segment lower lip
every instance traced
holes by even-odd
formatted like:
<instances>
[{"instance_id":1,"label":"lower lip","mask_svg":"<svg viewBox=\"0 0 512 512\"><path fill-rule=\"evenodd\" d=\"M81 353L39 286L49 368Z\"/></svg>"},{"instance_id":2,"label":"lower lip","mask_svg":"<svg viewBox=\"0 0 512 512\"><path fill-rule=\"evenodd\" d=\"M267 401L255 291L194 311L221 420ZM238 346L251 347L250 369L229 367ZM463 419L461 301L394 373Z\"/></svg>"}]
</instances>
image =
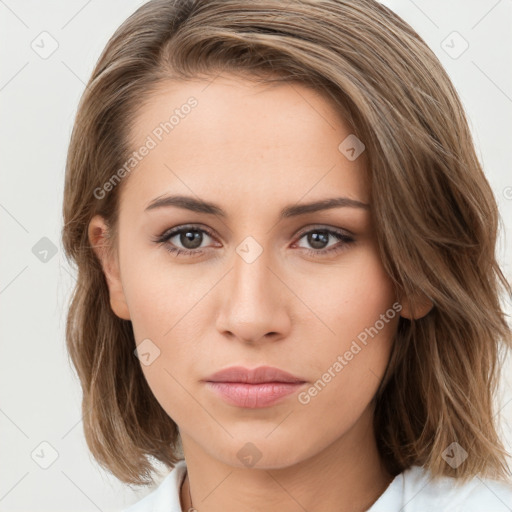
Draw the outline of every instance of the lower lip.
<instances>
[{"instance_id":1,"label":"lower lip","mask_svg":"<svg viewBox=\"0 0 512 512\"><path fill-rule=\"evenodd\" d=\"M251 408L261 408L270 406L276 403L285 397L297 391L305 382L293 383L278 382L268 383L253 384L226 382L216 382L206 381L208 387L218 394L227 402L238 407Z\"/></svg>"}]
</instances>

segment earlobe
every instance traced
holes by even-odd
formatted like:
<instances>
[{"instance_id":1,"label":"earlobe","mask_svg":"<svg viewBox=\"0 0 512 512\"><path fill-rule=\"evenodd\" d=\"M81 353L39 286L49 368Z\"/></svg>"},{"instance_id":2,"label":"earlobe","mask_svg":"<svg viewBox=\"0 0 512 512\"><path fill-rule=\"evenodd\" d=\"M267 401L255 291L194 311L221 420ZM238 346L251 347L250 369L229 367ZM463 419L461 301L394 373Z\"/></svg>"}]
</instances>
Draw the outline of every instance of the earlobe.
<instances>
[{"instance_id":1,"label":"earlobe","mask_svg":"<svg viewBox=\"0 0 512 512\"><path fill-rule=\"evenodd\" d=\"M121 281L120 274L119 264L117 256L110 246L108 227L102 216L96 215L91 220L88 227L88 236L91 246L100 262L108 285L110 300L110 304L113 311L119 318L126 320L130 320L130 316Z\"/></svg>"},{"instance_id":2,"label":"earlobe","mask_svg":"<svg viewBox=\"0 0 512 512\"><path fill-rule=\"evenodd\" d=\"M433 306L433 303L426 295L422 294L414 297L414 302L406 299L402 303L401 301L402 309L400 312L400 316L409 319L418 319L422 318L428 314L432 310Z\"/></svg>"}]
</instances>

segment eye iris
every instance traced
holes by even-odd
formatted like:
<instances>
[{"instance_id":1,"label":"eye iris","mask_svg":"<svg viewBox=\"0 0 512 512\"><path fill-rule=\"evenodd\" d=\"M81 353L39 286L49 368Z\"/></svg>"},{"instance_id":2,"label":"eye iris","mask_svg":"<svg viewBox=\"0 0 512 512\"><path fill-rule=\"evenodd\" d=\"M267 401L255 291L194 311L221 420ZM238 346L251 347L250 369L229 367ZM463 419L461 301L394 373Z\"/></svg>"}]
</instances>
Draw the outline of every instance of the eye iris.
<instances>
[{"instance_id":1,"label":"eye iris","mask_svg":"<svg viewBox=\"0 0 512 512\"><path fill-rule=\"evenodd\" d=\"M190 249L195 249L201 245L202 239L202 233L196 230L189 230L183 231L180 235L180 243L182 243L185 248ZM192 242L192 245L188 245L189 242Z\"/></svg>"},{"instance_id":2,"label":"eye iris","mask_svg":"<svg viewBox=\"0 0 512 512\"><path fill-rule=\"evenodd\" d=\"M308 235L308 243L310 243L312 247L317 248L315 249L320 249L324 248L324 244L328 243L329 234L327 232L323 231L316 231L318 232L313 232L309 234Z\"/></svg>"}]
</instances>

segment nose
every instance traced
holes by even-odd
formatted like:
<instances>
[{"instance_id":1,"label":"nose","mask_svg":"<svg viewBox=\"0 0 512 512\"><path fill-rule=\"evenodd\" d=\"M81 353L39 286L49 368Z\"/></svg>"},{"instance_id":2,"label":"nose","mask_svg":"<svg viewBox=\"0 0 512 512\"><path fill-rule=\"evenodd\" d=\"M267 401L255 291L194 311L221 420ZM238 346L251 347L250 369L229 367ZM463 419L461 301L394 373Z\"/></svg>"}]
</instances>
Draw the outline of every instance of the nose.
<instances>
[{"instance_id":1,"label":"nose","mask_svg":"<svg viewBox=\"0 0 512 512\"><path fill-rule=\"evenodd\" d=\"M224 284L219 292L222 297L220 309L217 319L217 329L222 335L250 344L274 341L284 338L288 335L291 328L291 317L289 309L292 305L293 294L283 282L269 260L264 250L261 255L250 263L235 253L233 267L229 273L224 279Z\"/></svg>"}]
</instances>

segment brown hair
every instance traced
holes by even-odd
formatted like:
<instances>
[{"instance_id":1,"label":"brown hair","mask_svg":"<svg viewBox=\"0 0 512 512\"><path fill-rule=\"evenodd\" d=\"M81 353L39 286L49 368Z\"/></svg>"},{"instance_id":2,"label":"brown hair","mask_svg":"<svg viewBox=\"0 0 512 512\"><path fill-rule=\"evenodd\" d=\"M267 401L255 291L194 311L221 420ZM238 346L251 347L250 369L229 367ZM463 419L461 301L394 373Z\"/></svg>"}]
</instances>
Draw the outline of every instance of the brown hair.
<instances>
[{"instance_id":1,"label":"brown hair","mask_svg":"<svg viewBox=\"0 0 512 512\"><path fill-rule=\"evenodd\" d=\"M131 322L117 317L110 308L108 288L102 268L88 241L88 223L95 214L103 215L111 230L114 249L119 199L123 182L99 200L93 194L124 164L130 151L130 131L135 115L152 92L167 81L213 75L221 71L244 74L255 81L300 81L330 98L352 131L366 145L372 217L383 264L400 295L414 302L415 297L427 296L435 306L425 317L416 320L400 317L390 361L376 397L374 425L379 450L388 470L395 475L414 464L429 467L434 476L449 475L464 481L477 474L500 478L510 473L495 423L493 397L497 387L503 347L511 346L510 330L500 304L501 286L511 295L512 291L496 260L495 247L500 219L494 197L478 160L461 102L439 60L412 28L390 10L374 0L260 0L152 0L143 5L117 29L98 60L80 102L70 142L65 179L62 238L67 257L77 264L78 275L68 314L66 334L67 347L83 389L83 420L86 442L97 461L124 482L139 485L151 484L156 460L171 469L181 457L178 427L153 396L134 353L135 345ZM453 441L458 443L470 454L463 464L453 469L441 456Z\"/></svg>"}]
</instances>

